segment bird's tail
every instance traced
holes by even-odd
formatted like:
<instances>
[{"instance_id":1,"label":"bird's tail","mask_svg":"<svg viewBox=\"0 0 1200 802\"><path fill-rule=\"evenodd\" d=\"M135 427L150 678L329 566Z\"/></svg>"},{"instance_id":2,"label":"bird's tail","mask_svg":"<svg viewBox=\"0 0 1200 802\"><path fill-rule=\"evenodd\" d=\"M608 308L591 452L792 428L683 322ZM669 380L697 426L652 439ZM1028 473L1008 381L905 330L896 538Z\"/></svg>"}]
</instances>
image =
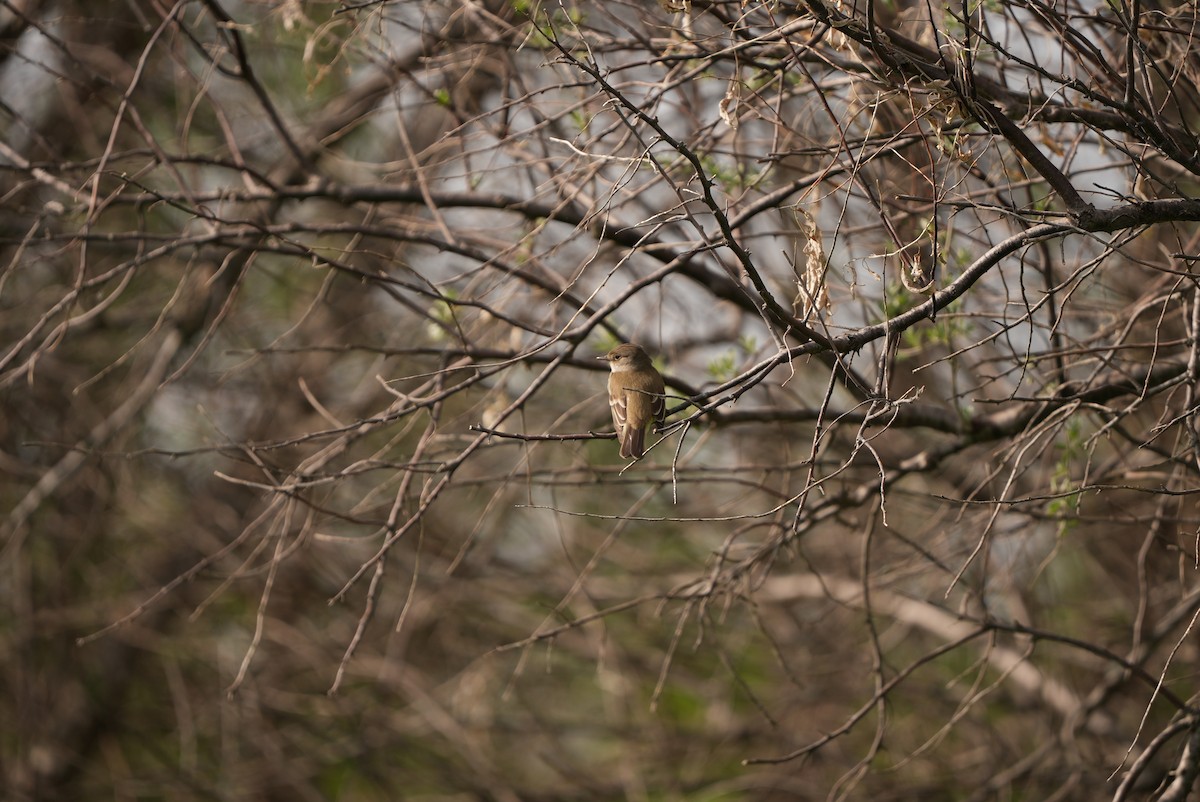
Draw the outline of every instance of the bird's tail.
<instances>
[{"instance_id":1,"label":"bird's tail","mask_svg":"<svg viewBox=\"0 0 1200 802\"><path fill-rule=\"evenodd\" d=\"M644 429L627 427L626 433L621 445L620 456L627 459L640 459L644 453L644 438L645 434Z\"/></svg>"}]
</instances>

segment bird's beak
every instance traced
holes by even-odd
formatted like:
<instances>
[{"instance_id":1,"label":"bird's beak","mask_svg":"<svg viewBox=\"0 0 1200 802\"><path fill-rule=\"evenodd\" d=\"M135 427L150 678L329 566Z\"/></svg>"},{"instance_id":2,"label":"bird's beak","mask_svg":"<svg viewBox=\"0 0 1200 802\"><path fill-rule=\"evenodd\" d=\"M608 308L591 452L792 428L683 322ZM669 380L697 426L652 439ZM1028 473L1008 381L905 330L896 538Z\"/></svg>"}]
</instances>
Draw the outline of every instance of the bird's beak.
<instances>
[{"instance_id":1,"label":"bird's beak","mask_svg":"<svg viewBox=\"0 0 1200 802\"><path fill-rule=\"evenodd\" d=\"M607 355L603 355L595 357L598 360L607 360Z\"/></svg>"}]
</instances>

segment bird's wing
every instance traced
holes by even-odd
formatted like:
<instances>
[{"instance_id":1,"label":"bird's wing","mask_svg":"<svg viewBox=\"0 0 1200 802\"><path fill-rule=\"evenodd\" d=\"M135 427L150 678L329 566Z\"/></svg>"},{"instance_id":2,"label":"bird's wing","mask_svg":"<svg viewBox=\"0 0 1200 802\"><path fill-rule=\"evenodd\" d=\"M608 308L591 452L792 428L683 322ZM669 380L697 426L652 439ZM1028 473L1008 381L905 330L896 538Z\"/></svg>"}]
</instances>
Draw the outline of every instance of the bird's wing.
<instances>
[{"instance_id":1,"label":"bird's wing","mask_svg":"<svg viewBox=\"0 0 1200 802\"><path fill-rule=\"evenodd\" d=\"M614 428L619 438L621 437L625 429L627 417L627 406L624 392L619 392L615 393L610 392L609 399L612 418Z\"/></svg>"}]
</instances>

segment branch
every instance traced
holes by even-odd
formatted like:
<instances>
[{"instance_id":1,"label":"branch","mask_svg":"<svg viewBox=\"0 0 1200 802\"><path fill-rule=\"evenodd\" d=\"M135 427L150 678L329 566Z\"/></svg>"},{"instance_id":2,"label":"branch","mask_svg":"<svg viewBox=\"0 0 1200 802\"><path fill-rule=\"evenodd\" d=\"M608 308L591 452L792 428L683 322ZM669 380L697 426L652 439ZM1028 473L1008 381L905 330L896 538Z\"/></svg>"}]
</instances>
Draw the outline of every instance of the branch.
<instances>
[{"instance_id":1,"label":"branch","mask_svg":"<svg viewBox=\"0 0 1200 802\"><path fill-rule=\"evenodd\" d=\"M1184 802L1196 784L1197 779L1200 775L1200 721L1195 717L1189 717L1189 736L1185 744L1174 772L1174 779L1160 797L1158 802Z\"/></svg>"}]
</instances>

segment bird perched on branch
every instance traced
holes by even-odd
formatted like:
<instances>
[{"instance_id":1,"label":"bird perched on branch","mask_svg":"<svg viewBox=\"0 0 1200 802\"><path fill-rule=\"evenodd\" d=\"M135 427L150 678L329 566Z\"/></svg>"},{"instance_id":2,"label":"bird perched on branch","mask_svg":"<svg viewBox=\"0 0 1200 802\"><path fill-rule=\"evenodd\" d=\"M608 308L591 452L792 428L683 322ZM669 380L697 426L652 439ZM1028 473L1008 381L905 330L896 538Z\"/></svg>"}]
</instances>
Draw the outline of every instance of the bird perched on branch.
<instances>
[{"instance_id":1,"label":"bird perched on branch","mask_svg":"<svg viewBox=\"0 0 1200 802\"><path fill-rule=\"evenodd\" d=\"M609 402L614 426L620 443L620 455L624 458L640 459L644 453L645 428L652 420L660 426L665 418L665 386L662 376L654 366L647 352L636 344L626 343L616 347L598 359L607 361L611 371L608 381Z\"/></svg>"}]
</instances>

